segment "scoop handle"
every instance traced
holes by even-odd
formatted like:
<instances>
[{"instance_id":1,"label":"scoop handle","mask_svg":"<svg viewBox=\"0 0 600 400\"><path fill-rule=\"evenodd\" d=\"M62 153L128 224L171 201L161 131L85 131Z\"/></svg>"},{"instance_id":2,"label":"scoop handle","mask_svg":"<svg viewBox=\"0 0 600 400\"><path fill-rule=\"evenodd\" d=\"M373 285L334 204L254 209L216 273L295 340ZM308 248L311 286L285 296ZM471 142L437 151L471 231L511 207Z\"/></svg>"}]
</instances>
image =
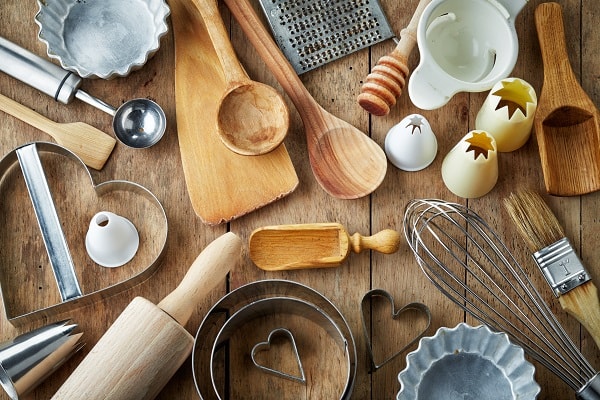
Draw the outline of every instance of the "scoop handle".
<instances>
[{"instance_id":1,"label":"scoop handle","mask_svg":"<svg viewBox=\"0 0 600 400\"><path fill-rule=\"evenodd\" d=\"M394 253L399 249L400 241L400 235L397 231L390 229L385 229L371 236L363 236L358 233L354 233L350 238L350 245L353 252L359 253L367 249L374 250L381 253L388 254Z\"/></svg>"},{"instance_id":2,"label":"scoop handle","mask_svg":"<svg viewBox=\"0 0 600 400\"><path fill-rule=\"evenodd\" d=\"M67 104L73 99L82 81L81 77L63 69L55 64L17 45L0 36L0 71L5 73L52 97L56 100L62 103Z\"/></svg>"},{"instance_id":3,"label":"scoop handle","mask_svg":"<svg viewBox=\"0 0 600 400\"><path fill-rule=\"evenodd\" d=\"M537 6L535 10L535 22L542 58L544 65L544 76L558 74L559 79L564 79L562 73L573 75L569 62L569 58L566 45L566 39L563 20L562 9L559 3L552 2L546 2Z\"/></svg>"},{"instance_id":4,"label":"scoop handle","mask_svg":"<svg viewBox=\"0 0 600 400\"><path fill-rule=\"evenodd\" d=\"M231 267L238 261L241 254L242 241L236 234L229 232L222 235L209 244L194 261L179 285L159 303L158 307L167 313L181 325L185 325L197 306L205 297L207 292L213 289L225 278Z\"/></svg>"}]
</instances>

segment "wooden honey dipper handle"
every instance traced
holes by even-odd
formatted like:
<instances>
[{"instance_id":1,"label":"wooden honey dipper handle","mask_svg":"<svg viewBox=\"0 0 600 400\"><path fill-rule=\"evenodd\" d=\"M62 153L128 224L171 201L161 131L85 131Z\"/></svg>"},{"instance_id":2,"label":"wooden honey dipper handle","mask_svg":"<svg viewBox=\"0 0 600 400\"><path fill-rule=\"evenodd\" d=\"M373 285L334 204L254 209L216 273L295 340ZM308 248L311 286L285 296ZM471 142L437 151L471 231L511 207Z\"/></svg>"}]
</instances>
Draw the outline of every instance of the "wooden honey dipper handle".
<instances>
[{"instance_id":1,"label":"wooden honey dipper handle","mask_svg":"<svg viewBox=\"0 0 600 400\"><path fill-rule=\"evenodd\" d=\"M354 233L350 238L350 243L352 251L356 253L359 253L366 249L374 250L384 254L390 254L394 253L399 249L400 241L400 235L397 231L390 229L385 229L371 236L362 236L358 233Z\"/></svg>"},{"instance_id":2,"label":"wooden honey dipper handle","mask_svg":"<svg viewBox=\"0 0 600 400\"><path fill-rule=\"evenodd\" d=\"M378 116L382 116L387 115L404 88L409 71L408 66L408 59L417 41L416 34L419 20L425 8L432 0L420 0L418 5L407 27L400 32L400 39L395 48L391 53L380 58L366 79L361 88L361 92L358 97L358 102L361 107L371 114Z\"/></svg>"}]
</instances>

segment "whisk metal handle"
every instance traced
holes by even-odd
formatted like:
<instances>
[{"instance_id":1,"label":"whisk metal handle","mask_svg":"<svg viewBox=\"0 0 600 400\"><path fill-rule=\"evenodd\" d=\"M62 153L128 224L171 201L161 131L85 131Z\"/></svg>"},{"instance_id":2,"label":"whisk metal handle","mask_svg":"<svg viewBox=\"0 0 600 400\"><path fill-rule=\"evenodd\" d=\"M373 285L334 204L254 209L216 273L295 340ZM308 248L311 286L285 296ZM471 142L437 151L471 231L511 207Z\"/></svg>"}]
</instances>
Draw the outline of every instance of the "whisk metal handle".
<instances>
[{"instance_id":1,"label":"whisk metal handle","mask_svg":"<svg viewBox=\"0 0 600 400\"><path fill-rule=\"evenodd\" d=\"M600 400L600 373L595 374L577 393L576 397L580 400Z\"/></svg>"}]
</instances>

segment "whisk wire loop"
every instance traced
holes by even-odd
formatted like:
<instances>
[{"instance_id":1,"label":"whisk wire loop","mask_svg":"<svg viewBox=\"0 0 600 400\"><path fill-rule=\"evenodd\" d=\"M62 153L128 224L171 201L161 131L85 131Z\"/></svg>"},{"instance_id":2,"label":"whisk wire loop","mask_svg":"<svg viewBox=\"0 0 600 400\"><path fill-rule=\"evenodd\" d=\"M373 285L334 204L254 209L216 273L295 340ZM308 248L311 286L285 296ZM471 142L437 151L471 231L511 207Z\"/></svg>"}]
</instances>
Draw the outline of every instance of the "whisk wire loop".
<instances>
[{"instance_id":1,"label":"whisk wire loop","mask_svg":"<svg viewBox=\"0 0 600 400\"><path fill-rule=\"evenodd\" d=\"M576 391L586 387L591 380L596 377L596 373L566 332L516 259L498 235L476 212L462 205L434 199L412 200L406 207L404 219L404 233L420 267L433 284L447 297L469 314L494 330L505 332L533 358L546 367Z\"/></svg>"}]
</instances>

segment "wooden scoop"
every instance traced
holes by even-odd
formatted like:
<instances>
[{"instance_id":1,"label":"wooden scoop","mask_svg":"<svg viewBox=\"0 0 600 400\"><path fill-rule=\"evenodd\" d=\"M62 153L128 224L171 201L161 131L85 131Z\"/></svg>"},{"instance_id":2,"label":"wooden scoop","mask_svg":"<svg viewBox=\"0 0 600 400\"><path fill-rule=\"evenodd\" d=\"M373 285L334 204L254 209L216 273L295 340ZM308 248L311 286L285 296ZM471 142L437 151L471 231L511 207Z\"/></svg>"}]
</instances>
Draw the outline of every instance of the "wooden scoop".
<instances>
[{"instance_id":1,"label":"wooden scoop","mask_svg":"<svg viewBox=\"0 0 600 400\"><path fill-rule=\"evenodd\" d=\"M82 122L68 123L58 123L47 118L19 103L7 97L0 94L0 109L13 116L50 135L56 142L77 155L88 166L97 170L101 170L109 157L116 143L116 139L97 129L89 125Z\"/></svg>"},{"instance_id":2,"label":"wooden scoop","mask_svg":"<svg viewBox=\"0 0 600 400\"><path fill-rule=\"evenodd\" d=\"M579 84L571 68L566 47L565 36L561 6L557 3L541 3L535 10L535 19L544 67L544 81L534 120L534 125L540 154L546 189L551 194L559 196L574 196L600 190L600 131L598 110Z\"/></svg>"},{"instance_id":3,"label":"wooden scoop","mask_svg":"<svg viewBox=\"0 0 600 400\"><path fill-rule=\"evenodd\" d=\"M249 79L237 58L228 36L215 0L193 0L203 19L207 30L221 64L227 84L227 88L220 101L218 116L218 126L220 135L225 145L233 151L245 155L257 155L266 153L271 151L281 144L287 134L289 126L289 111L283 99L275 89L268 85Z\"/></svg>"},{"instance_id":4,"label":"wooden scoop","mask_svg":"<svg viewBox=\"0 0 600 400\"><path fill-rule=\"evenodd\" d=\"M311 168L317 181L327 193L337 198L348 199L360 198L373 192L384 179L387 167L387 159L381 147L362 132L350 124L328 113L317 103L304 86L291 65L277 46L259 19L248 0L225 0L225 2L251 42L297 108L304 125Z\"/></svg>"},{"instance_id":5,"label":"wooden scoop","mask_svg":"<svg viewBox=\"0 0 600 400\"><path fill-rule=\"evenodd\" d=\"M357 233L350 236L343 226L337 223L316 223L312 224L302 224L267 226L254 230L249 239L249 249L250 257L255 264L263 270L272 271L327 267L335 267L344 262L352 251L358 253L366 249L374 250L386 254L394 253L399 249L400 239L399 233L390 229L383 230L372 236L364 237Z\"/></svg>"}]
</instances>

